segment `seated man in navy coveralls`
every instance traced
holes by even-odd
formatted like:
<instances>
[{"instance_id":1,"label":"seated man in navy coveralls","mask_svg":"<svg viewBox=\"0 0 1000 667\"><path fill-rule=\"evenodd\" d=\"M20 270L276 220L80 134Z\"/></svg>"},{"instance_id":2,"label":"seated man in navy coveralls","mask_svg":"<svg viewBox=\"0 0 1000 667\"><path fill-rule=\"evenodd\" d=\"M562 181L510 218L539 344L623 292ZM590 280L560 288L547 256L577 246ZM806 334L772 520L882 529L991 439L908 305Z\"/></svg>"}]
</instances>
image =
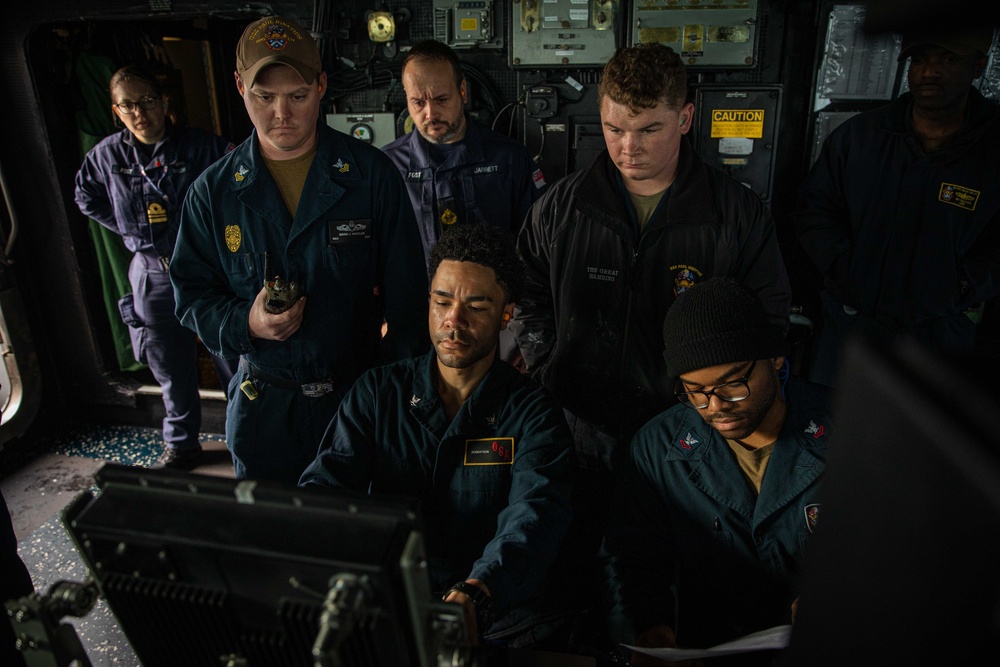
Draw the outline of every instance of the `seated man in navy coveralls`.
<instances>
[{"instance_id":1,"label":"seated man in navy coveralls","mask_svg":"<svg viewBox=\"0 0 1000 667\"><path fill-rule=\"evenodd\" d=\"M367 371L345 396L324 437L316 461L304 472L300 483L345 487L363 493L417 496L421 499L426 522L425 533L432 587L445 593L447 600L466 604L481 634L494 634L501 628L529 627L540 602L563 598L547 594L547 577L570 521L571 438L561 410L542 388L497 356L498 334L508 325L524 272L509 232L487 225L468 225L450 229L432 249L430 264L432 275L429 326L434 349L428 355Z\"/></svg>"},{"instance_id":2,"label":"seated man in navy coveralls","mask_svg":"<svg viewBox=\"0 0 1000 667\"><path fill-rule=\"evenodd\" d=\"M343 394L364 370L384 361L409 357L427 349L423 323L426 312L425 266L403 182L391 162L378 150L328 127L319 117L320 102L328 87L316 41L299 25L281 17L265 17L247 26L237 48L236 84L255 128L247 140L208 170L192 186L184 205L181 228L170 269L180 321L197 332L210 351L242 362L229 392L225 433L237 477L277 480L295 484L316 454L316 447ZM299 296L287 309L271 307L264 283L278 277L297 284Z\"/></svg>"},{"instance_id":3,"label":"seated man in navy coveralls","mask_svg":"<svg viewBox=\"0 0 1000 667\"><path fill-rule=\"evenodd\" d=\"M638 431L619 479L602 550L612 614L612 635L620 643L649 647L705 648L760 630L791 622L795 600L795 583L808 538L815 528L819 512L818 495L830 428L826 388L788 377L783 357L784 342L756 294L732 278L715 277L682 292L664 320L665 363L681 403L661 413ZM741 665L774 659L763 654L738 655ZM631 665L664 664L636 652Z\"/></svg>"}]
</instances>

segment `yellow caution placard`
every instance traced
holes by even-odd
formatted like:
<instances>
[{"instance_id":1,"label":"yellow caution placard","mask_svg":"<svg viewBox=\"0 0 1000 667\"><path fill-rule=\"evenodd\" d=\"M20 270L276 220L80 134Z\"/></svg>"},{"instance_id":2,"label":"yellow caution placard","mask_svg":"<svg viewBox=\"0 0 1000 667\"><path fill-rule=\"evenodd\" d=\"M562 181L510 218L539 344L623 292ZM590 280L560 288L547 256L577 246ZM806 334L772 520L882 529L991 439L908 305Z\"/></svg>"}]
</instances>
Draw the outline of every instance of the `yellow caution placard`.
<instances>
[{"instance_id":1,"label":"yellow caution placard","mask_svg":"<svg viewBox=\"0 0 1000 667\"><path fill-rule=\"evenodd\" d=\"M711 113L711 138L733 138L738 137L755 139L763 137L763 130L765 113L764 109L714 109Z\"/></svg>"}]
</instances>

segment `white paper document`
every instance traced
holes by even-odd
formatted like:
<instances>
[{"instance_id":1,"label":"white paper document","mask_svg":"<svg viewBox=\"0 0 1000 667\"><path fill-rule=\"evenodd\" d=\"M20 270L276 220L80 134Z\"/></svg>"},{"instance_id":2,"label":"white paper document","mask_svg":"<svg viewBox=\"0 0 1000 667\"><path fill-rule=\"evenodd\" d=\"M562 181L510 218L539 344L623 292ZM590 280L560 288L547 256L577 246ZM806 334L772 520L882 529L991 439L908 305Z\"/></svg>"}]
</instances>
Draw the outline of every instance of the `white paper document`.
<instances>
[{"instance_id":1,"label":"white paper document","mask_svg":"<svg viewBox=\"0 0 1000 667\"><path fill-rule=\"evenodd\" d=\"M625 645L627 649L668 661L687 660L723 656L761 650L780 649L787 647L791 635L792 625L783 625L749 634L741 638L705 649L665 648L647 648Z\"/></svg>"}]
</instances>

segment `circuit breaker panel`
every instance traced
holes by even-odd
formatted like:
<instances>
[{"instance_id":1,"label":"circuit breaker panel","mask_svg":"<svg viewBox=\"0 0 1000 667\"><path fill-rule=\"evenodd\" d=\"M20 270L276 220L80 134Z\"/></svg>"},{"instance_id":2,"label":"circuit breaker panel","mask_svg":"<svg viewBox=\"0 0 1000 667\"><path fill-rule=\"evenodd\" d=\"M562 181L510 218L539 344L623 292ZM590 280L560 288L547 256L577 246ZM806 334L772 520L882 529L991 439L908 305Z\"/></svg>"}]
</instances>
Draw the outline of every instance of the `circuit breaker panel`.
<instances>
[{"instance_id":1,"label":"circuit breaker panel","mask_svg":"<svg viewBox=\"0 0 1000 667\"><path fill-rule=\"evenodd\" d=\"M781 93L781 85L741 85L707 84L695 87L695 113L698 118L693 137L697 151L705 162L725 172L752 190L767 204L771 200Z\"/></svg>"},{"instance_id":2,"label":"circuit breaker panel","mask_svg":"<svg viewBox=\"0 0 1000 667\"><path fill-rule=\"evenodd\" d=\"M433 24L434 38L455 49L478 48L500 49L503 45L504 32L502 18L502 14L496 11L494 0L433 0Z\"/></svg>"},{"instance_id":3,"label":"circuit breaker panel","mask_svg":"<svg viewBox=\"0 0 1000 667\"><path fill-rule=\"evenodd\" d=\"M614 53L616 47L615 30L620 3L614 0L512 0L510 66L517 67L603 66Z\"/></svg>"},{"instance_id":4,"label":"circuit breaker panel","mask_svg":"<svg viewBox=\"0 0 1000 667\"><path fill-rule=\"evenodd\" d=\"M642 43L660 43L670 47L681 56L688 67L752 67L756 64L755 47L757 38L758 0L717 0L710 3L699 0L633 0L630 45Z\"/></svg>"}]
</instances>

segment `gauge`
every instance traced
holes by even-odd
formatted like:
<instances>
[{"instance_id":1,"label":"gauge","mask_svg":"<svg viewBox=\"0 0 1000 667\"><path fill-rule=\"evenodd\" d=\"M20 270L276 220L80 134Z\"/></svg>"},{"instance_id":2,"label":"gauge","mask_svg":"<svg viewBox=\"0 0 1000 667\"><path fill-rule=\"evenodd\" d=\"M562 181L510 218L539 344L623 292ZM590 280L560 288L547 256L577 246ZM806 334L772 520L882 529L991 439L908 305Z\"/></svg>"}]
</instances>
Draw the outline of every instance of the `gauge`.
<instances>
[{"instance_id":1,"label":"gauge","mask_svg":"<svg viewBox=\"0 0 1000 667\"><path fill-rule=\"evenodd\" d=\"M351 128L351 136L366 143L372 143L374 137L372 129L369 125L362 123L358 123Z\"/></svg>"},{"instance_id":2,"label":"gauge","mask_svg":"<svg viewBox=\"0 0 1000 667\"><path fill-rule=\"evenodd\" d=\"M390 12L379 11L368 13L367 17L369 38L374 42L383 43L393 40L395 35L395 24L393 15Z\"/></svg>"}]
</instances>

